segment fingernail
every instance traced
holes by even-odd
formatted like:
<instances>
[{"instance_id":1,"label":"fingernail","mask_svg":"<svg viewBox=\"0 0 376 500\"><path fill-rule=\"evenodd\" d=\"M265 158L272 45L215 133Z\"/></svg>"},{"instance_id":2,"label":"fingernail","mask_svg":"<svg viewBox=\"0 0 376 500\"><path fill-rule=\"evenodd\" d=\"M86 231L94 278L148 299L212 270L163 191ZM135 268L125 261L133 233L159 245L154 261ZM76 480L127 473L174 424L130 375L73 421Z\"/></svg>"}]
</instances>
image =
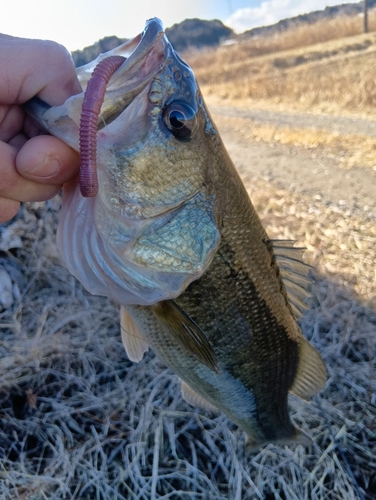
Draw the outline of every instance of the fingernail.
<instances>
[{"instance_id":1,"label":"fingernail","mask_svg":"<svg viewBox=\"0 0 376 500\"><path fill-rule=\"evenodd\" d=\"M41 177L46 178L54 176L60 172L61 168L61 163L57 159L57 158L46 155L42 163L36 166L33 170L29 171L29 175L36 177Z\"/></svg>"}]
</instances>

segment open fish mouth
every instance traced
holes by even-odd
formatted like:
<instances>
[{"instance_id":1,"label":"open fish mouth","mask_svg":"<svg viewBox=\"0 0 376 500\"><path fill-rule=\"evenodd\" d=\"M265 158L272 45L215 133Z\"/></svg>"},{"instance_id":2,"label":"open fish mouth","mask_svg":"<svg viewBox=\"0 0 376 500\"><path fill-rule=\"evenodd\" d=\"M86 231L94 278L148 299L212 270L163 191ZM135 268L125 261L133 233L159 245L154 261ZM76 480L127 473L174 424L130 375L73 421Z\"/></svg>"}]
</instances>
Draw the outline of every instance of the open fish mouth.
<instances>
[{"instance_id":1,"label":"open fish mouth","mask_svg":"<svg viewBox=\"0 0 376 500\"><path fill-rule=\"evenodd\" d=\"M144 31L131 40L127 41L121 45L110 51L100 55L94 60L83 66L77 68L76 73L83 89L85 90L95 68L101 61L111 56L120 56L124 58L124 61L111 78L106 93L110 98L111 95L124 94L124 95L143 87L155 73L165 60L167 40L165 38L163 24L158 18L153 18L146 22ZM105 112L106 107L104 107L102 113Z\"/></svg>"},{"instance_id":2,"label":"open fish mouth","mask_svg":"<svg viewBox=\"0 0 376 500\"><path fill-rule=\"evenodd\" d=\"M166 43L162 24L159 19L150 19L146 24L144 32L112 51L100 56L94 61L82 67L77 73L82 85L86 84L80 120L80 146L81 166L79 180L81 194L85 197L92 197L97 195L99 190L96 162L97 131L113 122L127 107L144 88L165 60L166 56ZM106 94L106 105L102 108Z\"/></svg>"},{"instance_id":3,"label":"open fish mouth","mask_svg":"<svg viewBox=\"0 0 376 500\"><path fill-rule=\"evenodd\" d=\"M44 127L46 131L55 135L77 150L77 144L73 139L75 132L69 134L67 130L61 131L61 120L66 116L79 125L82 103L87 86L95 68L101 61L111 56L123 56L124 61L111 78L106 88L105 100L101 110L101 116L105 115L111 107L121 106L122 100L126 105L143 88L164 63L167 58L169 43L165 35L162 22L156 17L146 22L144 31L134 38L107 52L99 55L96 59L76 69L76 75L82 87L83 92L68 98L62 106L51 106L37 98L31 99L25 106L26 111L31 115L40 126Z\"/></svg>"}]
</instances>

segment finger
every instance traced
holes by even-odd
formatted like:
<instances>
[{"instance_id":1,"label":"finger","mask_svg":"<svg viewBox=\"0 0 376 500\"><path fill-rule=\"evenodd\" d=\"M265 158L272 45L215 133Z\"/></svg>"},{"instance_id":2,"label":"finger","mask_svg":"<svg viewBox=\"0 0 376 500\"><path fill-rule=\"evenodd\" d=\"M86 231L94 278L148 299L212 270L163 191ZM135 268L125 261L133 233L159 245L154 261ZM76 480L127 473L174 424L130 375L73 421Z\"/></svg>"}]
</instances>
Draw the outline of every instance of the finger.
<instances>
[{"instance_id":1,"label":"finger","mask_svg":"<svg viewBox=\"0 0 376 500\"><path fill-rule=\"evenodd\" d=\"M11 143L17 136L21 134L27 138L33 137L42 134L41 128L28 116L26 115L24 109L19 105L0 105L0 141Z\"/></svg>"},{"instance_id":2,"label":"finger","mask_svg":"<svg viewBox=\"0 0 376 500\"><path fill-rule=\"evenodd\" d=\"M23 131L25 135L29 138L37 136L46 133L42 131L40 127L30 116L26 115L24 119L23 127Z\"/></svg>"},{"instance_id":3,"label":"finger","mask_svg":"<svg viewBox=\"0 0 376 500\"><path fill-rule=\"evenodd\" d=\"M45 184L56 185L60 185L77 176L79 169L80 161L78 153L64 143L60 140L52 136L46 136L42 135L33 138L26 142L24 146L19 151L16 158L16 167L19 174L29 180Z\"/></svg>"},{"instance_id":4,"label":"finger","mask_svg":"<svg viewBox=\"0 0 376 500\"><path fill-rule=\"evenodd\" d=\"M44 201L52 197L59 192L61 185L50 185L42 184L26 179L19 174L15 167L15 162L17 151L17 149L5 143L0 143L0 156L1 160L0 169L0 177L1 181L0 186L0 197L18 201Z\"/></svg>"},{"instance_id":5,"label":"finger","mask_svg":"<svg viewBox=\"0 0 376 500\"><path fill-rule=\"evenodd\" d=\"M10 145L16 148L17 151L19 151L25 143L29 140L27 136L21 133L11 139L8 143Z\"/></svg>"},{"instance_id":6,"label":"finger","mask_svg":"<svg viewBox=\"0 0 376 500\"><path fill-rule=\"evenodd\" d=\"M19 133L23 126L24 118L24 112L21 107L16 105L10 106L0 105L0 140L6 142Z\"/></svg>"},{"instance_id":7,"label":"finger","mask_svg":"<svg viewBox=\"0 0 376 500\"><path fill-rule=\"evenodd\" d=\"M68 51L62 46L52 41L23 39L0 34L0 41L2 48L0 55L0 64L2 75L0 82L1 103L6 104L22 104L36 95L51 105L60 105L69 97L82 91L75 73L73 61Z\"/></svg>"},{"instance_id":8,"label":"finger","mask_svg":"<svg viewBox=\"0 0 376 500\"><path fill-rule=\"evenodd\" d=\"M6 222L15 216L20 206L20 203L13 200L8 199L4 198L0 198L0 223Z\"/></svg>"}]
</instances>

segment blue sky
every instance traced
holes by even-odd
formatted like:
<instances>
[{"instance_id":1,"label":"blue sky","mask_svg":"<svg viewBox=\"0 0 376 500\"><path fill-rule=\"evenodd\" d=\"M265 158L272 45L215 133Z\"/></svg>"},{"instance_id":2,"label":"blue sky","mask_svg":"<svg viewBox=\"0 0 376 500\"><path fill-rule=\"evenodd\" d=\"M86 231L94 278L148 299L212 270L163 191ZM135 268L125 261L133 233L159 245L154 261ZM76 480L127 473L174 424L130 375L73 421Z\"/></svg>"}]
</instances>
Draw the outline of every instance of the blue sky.
<instances>
[{"instance_id":1,"label":"blue sky","mask_svg":"<svg viewBox=\"0 0 376 500\"><path fill-rule=\"evenodd\" d=\"M107 35L116 35L120 37L132 37L142 31L145 20L151 17L159 16L167 27L186 18L198 17L204 19L218 18L239 32L253 27L274 23L280 19L324 8L328 5L334 5L347 2L343 0L131 0L9 0L0 17L0 32L21 37L51 39L63 44L71 51L91 44Z\"/></svg>"}]
</instances>

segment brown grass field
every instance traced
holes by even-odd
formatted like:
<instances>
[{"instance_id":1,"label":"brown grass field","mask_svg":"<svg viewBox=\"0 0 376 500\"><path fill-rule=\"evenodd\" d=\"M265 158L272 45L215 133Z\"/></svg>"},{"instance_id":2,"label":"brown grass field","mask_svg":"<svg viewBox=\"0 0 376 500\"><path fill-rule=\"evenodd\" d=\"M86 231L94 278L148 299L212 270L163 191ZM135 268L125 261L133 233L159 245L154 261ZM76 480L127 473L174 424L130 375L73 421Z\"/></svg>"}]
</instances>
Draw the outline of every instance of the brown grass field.
<instances>
[{"instance_id":1,"label":"brown grass field","mask_svg":"<svg viewBox=\"0 0 376 500\"><path fill-rule=\"evenodd\" d=\"M54 243L60 200L24 205L16 219L0 227L0 386L0 500L66 500L70 499L127 500L181 499L186 500L370 500L376 498L376 219L367 211L355 211L322 199L283 189L263 178L253 179L244 167L239 171L271 238L293 239L306 248L305 259L316 267L312 299L301 323L304 334L321 353L329 371L326 389L310 403L291 397L291 417L313 440L310 448L269 445L255 454L245 455L245 435L222 415L190 407L181 398L176 377L149 352L139 364L129 362L121 342L117 307L107 299L90 296L62 265ZM333 24L303 27L272 39L256 40L185 56L194 68L209 103L229 103L233 106L332 113L367 117L372 122L376 95L374 80L376 34L356 35L351 29L361 20L342 19ZM292 148L309 144L320 152L350 147L341 133L334 135L285 127L281 130L257 124L246 141L284 142ZM373 169L374 138L365 147L366 137L352 138L351 149L359 149L357 162L366 169ZM245 129L240 117L217 124Z\"/></svg>"},{"instance_id":2,"label":"brown grass field","mask_svg":"<svg viewBox=\"0 0 376 500\"><path fill-rule=\"evenodd\" d=\"M362 18L342 17L317 24L299 26L282 34L267 38L247 39L240 43L209 50L188 52L183 56L194 70L204 94L227 99L264 101L272 105L286 106L290 108L324 111L350 110L354 112L373 112L376 101L375 67L376 33L361 34ZM376 12L371 11L370 20L370 29L376 29Z\"/></svg>"}]
</instances>

